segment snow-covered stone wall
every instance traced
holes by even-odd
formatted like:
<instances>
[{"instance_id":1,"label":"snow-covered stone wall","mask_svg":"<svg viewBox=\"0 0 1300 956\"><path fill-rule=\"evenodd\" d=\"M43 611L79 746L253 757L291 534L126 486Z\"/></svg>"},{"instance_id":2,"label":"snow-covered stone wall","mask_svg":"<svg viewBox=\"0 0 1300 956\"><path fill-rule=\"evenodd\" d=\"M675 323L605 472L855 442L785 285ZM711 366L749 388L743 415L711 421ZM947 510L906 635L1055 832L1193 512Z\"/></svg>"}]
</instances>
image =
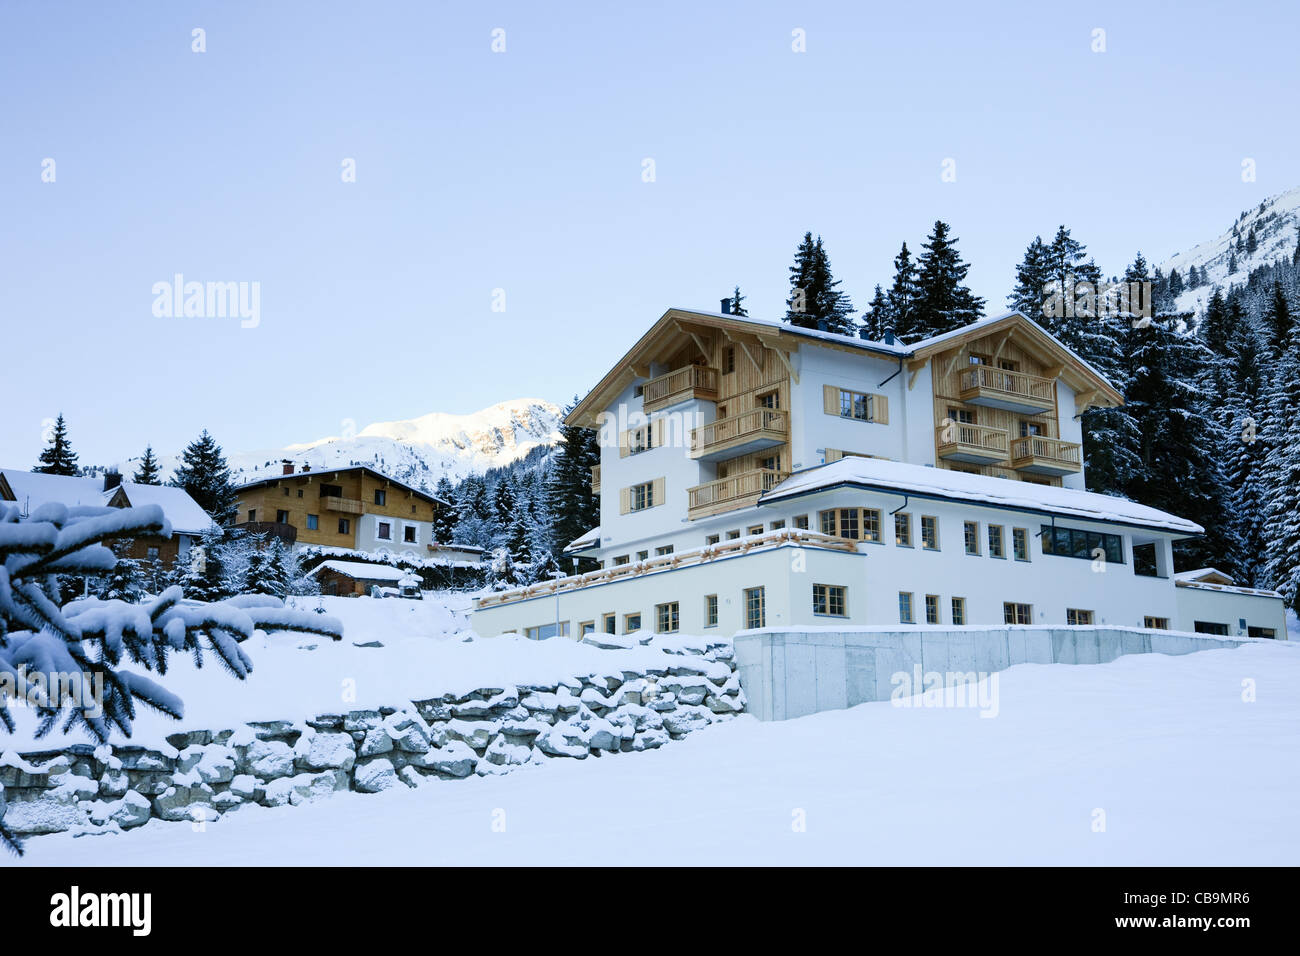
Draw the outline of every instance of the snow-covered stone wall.
<instances>
[{"instance_id":1,"label":"snow-covered stone wall","mask_svg":"<svg viewBox=\"0 0 1300 956\"><path fill-rule=\"evenodd\" d=\"M686 642L665 653L662 664L594 672L553 683L480 688L384 707L178 733L167 736L168 748L76 745L46 752L0 755L0 819L18 835L135 828L155 819L206 823L249 804L271 807L299 804L345 790L372 793L399 786L416 787L429 776L450 780L498 774L559 758L586 759L654 749L743 710L744 703L730 642ZM587 638L600 647L601 636Z\"/></svg>"}]
</instances>

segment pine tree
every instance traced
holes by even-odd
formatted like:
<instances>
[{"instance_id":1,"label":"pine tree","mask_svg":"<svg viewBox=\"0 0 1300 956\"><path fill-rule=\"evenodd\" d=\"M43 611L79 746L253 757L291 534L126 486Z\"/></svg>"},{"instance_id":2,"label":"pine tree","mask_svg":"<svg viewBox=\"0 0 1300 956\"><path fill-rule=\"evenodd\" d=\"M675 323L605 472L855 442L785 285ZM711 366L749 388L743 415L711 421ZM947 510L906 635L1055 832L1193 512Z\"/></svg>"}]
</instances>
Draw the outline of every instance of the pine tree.
<instances>
[{"instance_id":1,"label":"pine tree","mask_svg":"<svg viewBox=\"0 0 1300 956\"><path fill-rule=\"evenodd\" d=\"M887 332L893 332L894 326L890 311L888 300L881 286L876 284L872 298L866 310L863 314L860 335L868 340L877 341L883 340Z\"/></svg>"},{"instance_id":2,"label":"pine tree","mask_svg":"<svg viewBox=\"0 0 1300 956\"><path fill-rule=\"evenodd\" d=\"M241 594L275 594L270 584L268 571L270 562L270 557L265 541L257 542L251 550L244 568L240 590Z\"/></svg>"},{"instance_id":3,"label":"pine tree","mask_svg":"<svg viewBox=\"0 0 1300 956\"><path fill-rule=\"evenodd\" d=\"M116 557L114 565L108 575L101 579L95 593L100 600L118 600L133 604L139 604L145 595L145 580L138 562L128 557L129 542L118 542L112 549Z\"/></svg>"},{"instance_id":4,"label":"pine tree","mask_svg":"<svg viewBox=\"0 0 1300 956\"><path fill-rule=\"evenodd\" d=\"M1230 253L1229 261L1227 269L1229 276L1236 273L1237 269L1237 261L1235 251Z\"/></svg>"},{"instance_id":5,"label":"pine tree","mask_svg":"<svg viewBox=\"0 0 1300 956\"><path fill-rule=\"evenodd\" d=\"M546 488L546 496L550 503L549 536L555 549L560 550L598 525L600 520L599 498L592 492L592 468L600 464L599 432L593 430L562 423L560 431L560 442L552 459L552 464ZM578 403L577 396L564 412L566 417ZM515 536L518 529L512 529L512 551L516 546Z\"/></svg>"},{"instance_id":6,"label":"pine tree","mask_svg":"<svg viewBox=\"0 0 1300 956\"><path fill-rule=\"evenodd\" d=\"M172 484L184 489L217 524L225 526L234 521L237 507L235 490L231 478L231 473L221 448L205 429L199 438L190 443L183 452L181 465L174 472Z\"/></svg>"},{"instance_id":7,"label":"pine tree","mask_svg":"<svg viewBox=\"0 0 1300 956\"><path fill-rule=\"evenodd\" d=\"M1245 249L1248 255L1252 255L1257 251L1258 243L1254 227L1252 226L1246 238Z\"/></svg>"},{"instance_id":8,"label":"pine tree","mask_svg":"<svg viewBox=\"0 0 1300 956\"><path fill-rule=\"evenodd\" d=\"M233 595L237 589L232 587L227 567L228 543L223 529L213 529L204 533L200 541L190 548L185 574L181 584L186 598L201 601L221 601Z\"/></svg>"},{"instance_id":9,"label":"pine tree","mask_svg":"<svg viewBox=\"0 0 1300 956\"><path fill-rule=\"evenodd\" d=\"M944 333L977 321L983 313L984 300L974 295L964 282L970 266L962 260L956 248L956 238L949 238L949 226L941 221L936 221L919 260L914 322L917 336L923 338Z\"/></svg>"},{"instance_id":10,"label":"pine tree","mask_svg":"<svg viewBox=\"0 0 1300 956\"><path fill-rule=\"evenodd\" d=\"M435 490L435 495L443 504L437 505L433 525L433 531L435 542L442 544L449 544L457 540L456 533L457 512L455 506L455 492L450 480L444 475L438 481Z\"/></svg>"},{"instance_id":11,"label":"pine tree","mask_svg":"<svg viewBox=\"0 0 1300 956\"><path fill-rule=\"evenodd\" d=\"M891 287L887 295L888 311L897 339L908 342L922 337L916 321L916 303L919 292L917 284L917 268L905 241L894 261L895 272Z\"/></svg>"},{"instance_id":12,"label":"pine tree","mask_svg":"<svg viewBox=\"0 0 1300 956\"><path fill-rule=\"evenodd\" d=\"M146 449L138 467L132 478L133 483L149 485L162 485L161 470L153 451L151 445L147 445Z\"/></svg>"},{"instance_id":13,"label":"pine tree","mask_svg":"<svg viewBox=\"0 0 1300 956\"><path fill-rule=\"evenodd\" d=\"M851 335L855 332L851 317L853 309L849 296L839 289L840 281L834 279L829 259L820 237L815 240L808 231L796 251L795 263L789 268L791 295L787 302L786 321L798 327Z\"/></svg>"},{"instance_id":14,"label":"pine tree","mask_svg":"<svg viewBox=\"0 0 1300 956\"><path fill-rule=\"evenodd\" d=\"M512 489L509 475L505 475L498 482L492 494L493 502L493 538L494 544L500 544L506 537L517 506L516 495Z\"/></svg>"},{"instance_id":15,"label":"pine tree","mask_svg":"<svg viewBox=\"0 0 1300 956\"><path fill-rule=\"evenodd\" d=\"M60 412L55 421L49 444L40 454L38 467L33 468L33 472L66 476L75 476L80 473L77 465L78 455L72 451L68 438L64 415Z\"/></svg>"},{"instance_id":16,"label":"pine tree","mask_svg":"<svg viewBox=\"0 0 1300 956\"><path fill-rule=\"evenodd\" d=\"M1265 482L1268 497L1267 524L1270 533L1265 574L1266 584L1281 593L1286 606L1300 614L1300 328L1294 321L1267 367L1266 408L1264 431L1266 445ZM1279 305L1276 283L1268 309L1268 337L1271 345L1276 332L1275 323L1281 313L1291 314L1284 298Z\"/></svg>"},{"instance_id":17,"label":"pine tree","mask_svg":"<svg viewBox=\"0 0 1300 956\"><path fill-rule=\"evenodd\" d=\"M1008 297L1008 305L1013 309L1038 322L1043 321L1045 300L1048 293L1048 285L1053 277L1050 268L1047 248L1040 236L1036 236L1027 248L1021 263L1017 266L1015 287Z\"/></svg>"},{"instance_id":18,"label":"pine tree","mask_svg":"<svg viewBox=\"0 0 1300 956\"><path fill-rule=\"evenodd\" d=\"M742 295L738 284L734 290L731 300L731 314L744 317L749 315L748 311L744 308L743 303L746 297Z\"/></svg>"},{"instance_id":19,"label":"pine tree","mask_svg":"<svg viewBox=\"0 0 1300 956\"><path fill-rule=\"evenodd\" d=\"M1101 271L1086 255L1086 246L1073 238L1065 226L1061 225L1047 251L1048 282L1052 295L1039 321L1060 341L1087 361L1103 357L1108 350L1107 334L1099 328L1090 299L1090 291L1095 293L1102 281ZM1145 277L1145 261L1139 252L1136 263ZM1096 334L1102 337L1096 341L1091 341Z\"/></svg>"},{"instance_id":20,"label":"pine tree","mask_svg":"<svg viewBox=\"0 0 1300 956\"><path fill-rule=\"evenodd\" d=\"M1230 380L1223 399L1223 455L1231 505L1224 519L1231 529L1236 551L1234 568L1225 570L1244 586L1264 587L1268 537L1265 524L1269 506L1266 469L1267 446L1261 433L1264 418L1265 380L1259 332L1244 316L1236 297L1227 307L1230 327L1227 368Z\"/></svg>"},{"instance_id":21,"label":"pine tree","mask_svg":"<svg viewBox=\"0 0 1300 956\"><path fill-rule=\"evenodd\" d=\"M1270 361L1278 361L1286 349L1293 330L1294 321L1280 280L1275 278L1267 307L1264 314L1266 333L1266 345L1268 349Z\"/></svg>"},{"instance_id":22,"label":"pine tree","mask_svg":"<svg viewBox=\"0 0 1300 956\"><path fill-rule=\"evenodd\" d=\"M501 591L510 590L525 585L524 576L508 552L505 548L499 548L493 554L488 574L488 588L492 591Z\"/></svg>"}]
</instances>

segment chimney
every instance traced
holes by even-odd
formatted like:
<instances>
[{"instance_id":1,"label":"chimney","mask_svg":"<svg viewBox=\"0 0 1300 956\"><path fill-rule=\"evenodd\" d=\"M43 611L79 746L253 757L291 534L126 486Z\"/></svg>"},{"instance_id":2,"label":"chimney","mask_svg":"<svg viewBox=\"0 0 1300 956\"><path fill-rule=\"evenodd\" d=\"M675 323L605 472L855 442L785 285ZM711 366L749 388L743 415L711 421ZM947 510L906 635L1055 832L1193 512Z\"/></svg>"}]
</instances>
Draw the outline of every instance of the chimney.
<instances>
[{"instance_id":1,"label":"chimney","mask_svg":"<svg viewBox=\"0 0 1300 956\"><path fill-rule=\"evenodd\" d=\"M885 344L892 346L895 342L895 338L893 329L886 329L884 332L884 338Z\"/></svg>"},{"instance_id":2,"label":"chimney","mask_svg":"<svg viewBox=\"0 0 1300 956\"><path fill-rule=\"evenodd\" d=\"M731 298L723 298L721 301L721 314L731 314L731 306L732 302Z\"/></svg>"},{"instance_id":3,"label":"chimney","mask_svg":"<svg viewBox=\"0 0 1300 956\"><path fill-rule=\"evenodd\" d=\"M294 465L292 461L288 459L283 459L281 463L282 465L282 475L292 475L294 472Z\"/></svg>"},{"instance_id":4,"label":"chimney","mask_svg":"<svg viewBox=\"0 0 1300 956\"><path fill-rule=\"evenodd\" d=\"M120 486L122 481L122 476L120 472L114 471L105 471L103 479L103 491L106 492Z\"/></svg>"},{"instance_id":5,"label":"chimney","mask_svg":"<svg viewBox=\"0 0 1300 956\"><path fill-rule=\"evenodd\" d=\"M305 473L309 472L311 467L309 463L304 462L301 468L301 473Z\"/></svg>"}]
</instances>

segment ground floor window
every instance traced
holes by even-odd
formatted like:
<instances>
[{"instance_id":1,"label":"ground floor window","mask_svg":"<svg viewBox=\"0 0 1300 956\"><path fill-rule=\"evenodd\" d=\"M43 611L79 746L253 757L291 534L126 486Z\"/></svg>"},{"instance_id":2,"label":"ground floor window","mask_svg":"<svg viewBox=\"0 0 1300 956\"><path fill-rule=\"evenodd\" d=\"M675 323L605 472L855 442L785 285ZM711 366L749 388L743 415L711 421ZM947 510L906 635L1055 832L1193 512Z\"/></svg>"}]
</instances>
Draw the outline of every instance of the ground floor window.
<instances>
[{"instance_id":1,"label":"ground floor window","mask_svg":"<svg viewBox=\"0 0 1300 956\"><path fill-rule=\"evenodd\" d=\"M1028 539L1027 530L1023 528L1013 528L1013 553L1016 560L1025 561L1029 561Z\"/></svg>"},{"instance_id":2,"label":"ground floor window","mask_svg":"<svg viewBox=\"0 0 1300 956\"><path fill-rule=\"evenodd\" d=\"M595 632L595 621L587 621L585 622L581 622L580 627L580 635L585 636Z\"/></svg>"},{"instance_id":3,"label":"ground floor window","mask_svg":"<svg viewBox=\"0 0 1300 956\"><path fill-rule=\"evenodd\" d=\"M809 530L809 519L808 515L798 515L793 518L793 525L796 529L805 530Z\"/></svg>"},{"instance_id":4,"label":"ground floor window","mask_svg":"<svg viewBox=\"0 0 1300 956\"><path fill-rule=\"evenodd\" d=\"M615 613L605 613L602 620L603 625L603 629L606 634L615 634L617 618Z\"/></svg>"},{"instance_id":5,"label":"ground floor window","mask_svg":"<svg viewBox=\"0 0 1300 956\"><path fill-rule=\"evenodd\" d=\"M1144 616L1144 627L1150 629L1158 629L1165 630L1169 629L1169 621L1168 617Z\"/></svg>"},{"instance_id":6,"label":"ground floor window","mask_svg":"<svg viewBox=\"0 0 1300 956\"><path fill-rule=\"evenodd\" d=\"M641 617L640 613L633 613L624 615L624 633L632 633L641 629Z\"/></svg>"},{"instance_id":7,"label":"ground floor window","mask_svg":"<svg viewBox=\"0 0 1300 956\"><path fill-rule=\"evenodd\" d=\"M1092 625L1094 622L1094 612L1090 610L1067 608L1066 616L1068 625Z\"/></svg>"},{"instance_id":8,"label":"ground floor window","mask_svg":"<svg viewBox=\"0 0 1300 956\"><path fill-rule=\"evenodd\" d=\"M656 606L656 629L658 633L672 633L679 630L679 602L670 602Z\"/></svg>"},{"instance_id":9,"label":"ground floor window","mask_svg":"<svg viewBox=\"0 0 1300 956\"><path fill-rule=\"evenodd\" d=\"M535 640L548 639L557 636L568 636L569 630L569 621L561 621L558 625L554 622L526 628L525 635L528 639Z\"/></svg>"},{"instance_id":10,"label":"ground floor window","mask_svg":"<svg viewBox=\"0 0 1300 956\"><path fill-rule=\"evenodd\" d=\"M1194 621L1194 628L1195 632L1221 636L1227 636L1229 633L1229 628L1226 623L1199 621Z\"/></svg>"},{"instance_id":11,"label":"ground floor window","mask_svg":"<svg viewBox=\"0 0 1300 956\"><path fill-rule=\"evenodd\" d=\"M966 614L965 599L962 597L953 597L951 600L951 623L954 625L966 625Z\"/></svg>"},{"instance_id":12,"label":"ground floor window","mask_svg":"<svg viewBox=\"0 0 1300 956\"><path fill-rule=\"evenodd\" d=\"M822 584L813 584L813 613L818 615L841 616L846 616L846 587Z\"/></svg>"},{"instance_id":13,"label":"ground floor window","mask_svg":"<svg viewBox=\"0 0 1300 956\"><path fill-rule=\"evenodd\" d=\"M1259 638L1276 639L1276 631L1272 628L1249 626L1247 629L1248 637Z\"/></svg>"},{"instance_id":14,"label":"ground floor window","mask_svg":"<svg viewBox=\"0 0 1300 956\"><path fill-rule=\"evenodd\" d=\"M705 595L704 621L706 627L718 626L718 598L715 593L714 595Z\"/></svg>"},{"instance_id":15,"label":"ground floor window","mask_svg":"<svg viewBox=\"0 0 1300 956\"><path fill-rule=\"evenodd\" d=\"M897 546L912 547L911 519L910 514L904 513L899 513L894 515L895 537L895 542Z\"/></svg>"},{"instance_id":16,"label":"ground floor window","mask_svg":"<svg viewBox=\"0 0 1300 956\"><path fill-rule=\"evenodd\" d=\"M1005 624L1027 625L1032 623L1032 606L1028 604L1011 602L1004 602L1004 620Z\"/></svg>"},{"instance_id":17,"label":"ground floor window","mask_svg":"<svg viewBox=\"0 0 1300 956\"><path fill-rule=\"evenodd\" d=\"M939 595L927 594L925 597L925 615L927 624L940 624Z\"/></svg>"},{"instance_id":18,"label":"ground floor window","mask_svg":"<svg viewBox=\"0 0 1300 956\"><path fill-rule=\"evenodd\" d=\"M746 628L760 628L765 626L765 587L757 587L744 590L746 617Z\"/></svg>"},{"instance_id":19,"label":"ground floor window","mask_svg":"<svg viewBox=\"0 0 1300 956\"><path fill-rule=\"evenodd\" d=\"M661 546L656 548L655 551L656 556L666 556L674 553L674 545Z\"/></svg>"},{"instance_id":20,"label":"ground floor window","mask_svg":"<svg viewBox=\"0 0 1300 956\"><path fill-rule=\"evenodd\" d=\"M899 606L899 617L900 623L915 623L912 592L899 592L898 598Z\"/></svg>"}]
</instances>

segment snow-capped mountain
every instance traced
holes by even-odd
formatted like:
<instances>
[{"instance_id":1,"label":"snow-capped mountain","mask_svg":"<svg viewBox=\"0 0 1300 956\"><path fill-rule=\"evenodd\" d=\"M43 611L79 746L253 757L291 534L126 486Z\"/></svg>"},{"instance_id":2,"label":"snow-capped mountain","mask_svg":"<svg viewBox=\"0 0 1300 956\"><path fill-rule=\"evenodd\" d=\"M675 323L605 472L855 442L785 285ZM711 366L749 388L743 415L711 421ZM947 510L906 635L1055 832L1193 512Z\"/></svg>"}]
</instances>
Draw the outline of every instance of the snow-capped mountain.
<instances>
[{"instance_id":1,"label":"snow-capped mountain","mask_svg":"<svg viewBox=\"0 0 1300 956\"><path fill-rule=\"evenodd\" d=\"M230 453L227 457L237 484L282 472L281 459L291 460L299 471L307 463L313 472L352 465L367 465L403 482L430 489L445 475L454 482L467 475L510 464L540 447L548 447L558 443L562 409L542 399L523 398L503 402L470 414L456 415L436 412L407 420L373 423L354 433L350 422L344 422L343 434L277 448ZM170 475L179 457L162 457L163 474ZM135 468L134 461L123 467Z\"/></svg>"},{"instance_id":2,"label":"snow-capped mountain","mask_svg":"<svg viewBox=\"0 0 1300 956\"><path fill-rule=\"evenodd\" d=\"M1248 208L1221 236L1175 255L1159 265L1162 272L1167 277L1174 268L1185 281L1192 267L1205 270L1208 284L1185 291L1175 299L1179 311L1201 312L1216 285L1226 290L1232 283L1244 283L1252 270L1281 258L1289 258L1295 253L1300 227L1300 186ZM1252 253L1244 247L1253 228L1255 235L1256 250ZM1242 248L1237 250L1239 236ZM1236 265L1230 273L1229 265Z\"/></svg>"}]
</instances>

